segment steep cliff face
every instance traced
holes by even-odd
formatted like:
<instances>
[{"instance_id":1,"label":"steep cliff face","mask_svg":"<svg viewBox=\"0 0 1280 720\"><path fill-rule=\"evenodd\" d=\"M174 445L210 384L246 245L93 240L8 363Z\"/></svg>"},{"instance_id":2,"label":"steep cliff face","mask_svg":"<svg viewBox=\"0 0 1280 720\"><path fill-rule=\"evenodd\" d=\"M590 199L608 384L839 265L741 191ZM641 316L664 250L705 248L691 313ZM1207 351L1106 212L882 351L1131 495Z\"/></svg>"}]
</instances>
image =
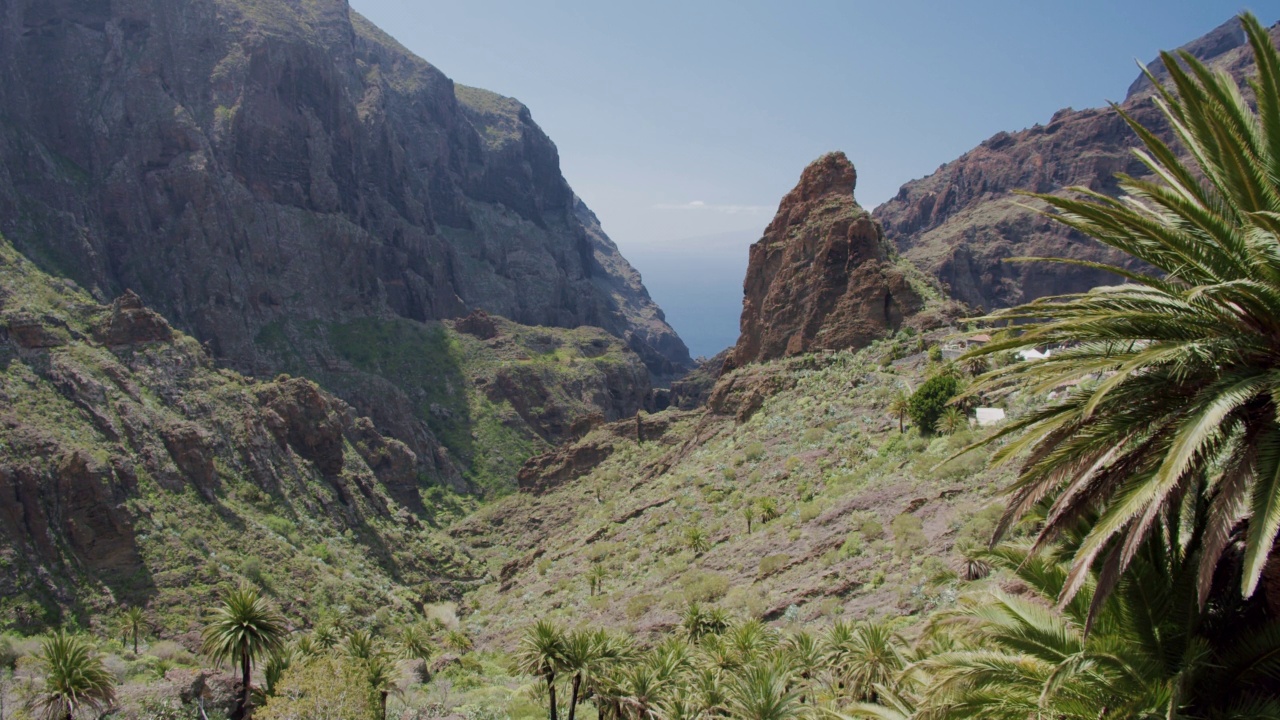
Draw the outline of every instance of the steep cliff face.
<instances>
[{"instance_id":1,"label":"steep cliff face","mask_svg":"<svg viewBox=\"0 0 1280 720\"><path fill-rule=\"evenodd\" d=\"M1130 153L1140 142L1115 112L1108 109L1060 110L1047 124L1016 132L1001 132L928 177L905 184L896 197L877 208L873 214L902 255L936 276L956 299L980 308L1006 307L1047 295L1075 292L1118 281L1115 275L1085 268L1037 263L1006 263L1009 257L1048 256L1124 264L1126 258L1021 206L1029 202L1012 194L1015 189L1053 194L1071 186L1084 186L1110 195L1118 190L1113 176L1119 172L1141 176L1145 169ZM1239 79L1254 71L1240 23L1234 19L1182 49ZM1144 77L1133 83L1121 107L1171 142L1162 114L1151 102L1152 88ZM1148 64L1160 78L1165 74L1157 61ZM1271 29L1272 37L1280 44L1279 24Z\"/></svg>"},{"instance_id":2,"label":"steep cliff face","mask_svg":"<svg viewBox=\"0 0 1280 720\"><path fill-rule=\"evenodd\" d=\"M783 198L778 211L759 241L752 245L744 289L741 335L725 366L726 370L757 362L816 350L858 348L899 329L907 318L924 307L924 299L910 281L905 269L895 263L894 252L871 217L853 198L857 172L843 153L832 153L819 158L804 170L798 185Z\"/></svg>"},{"instance_id":3,"label":"steep cliff face","mask_svg":"<svg viewBox=\"0 0 1280 720\"><path fill-rule=\"evenodd\" d=\"M296 617L306 617L328 602L321 587L341 583L373 605L398 604L413 596L405 584L438 581L446 594L451 581L473 575L427 527L435 511L415 453L401 442L384 436L347 404L300 377L256 381L216 367L199 342L177 331L130 293L105 307L71 284L42 274L0 237L0 569L0 627L37 628L67 613L103 612L124 603L149 606L175 623L168 631L187 632L196 608L211 601L222 584L266 572ZM333 558L349 555L359 561L342 568ZM333 567L317 566L316 555L329 557Z\"/></svg>"},{"instance_id":4,"label":"steep cliff face","mask_svg":"<svg viewBox=\"0 0 1280 720\"><path fill-rule=\"evenodd\" d=\"M687 351L628 265L560 175L556 148L517 101L456 84L350 10L345 0L291 3L238 0L0 0L0 230L44 268L72 278L105 301L129 288L180 327L206 342L214 356L239 370L274 373L286 360L262 335L305 333L310 324L395 317L416 323L459 316L477 308L530 325L597 326L625 340L656 374L672 374L690 363ZM377 422L383 428L403 428L426 419L398 413L418 389L382 387ZM427 432L402 433L418 454L435 452ZM306 373L318 375L329 352L317 347Z\"/></svg>"}]
</instances>

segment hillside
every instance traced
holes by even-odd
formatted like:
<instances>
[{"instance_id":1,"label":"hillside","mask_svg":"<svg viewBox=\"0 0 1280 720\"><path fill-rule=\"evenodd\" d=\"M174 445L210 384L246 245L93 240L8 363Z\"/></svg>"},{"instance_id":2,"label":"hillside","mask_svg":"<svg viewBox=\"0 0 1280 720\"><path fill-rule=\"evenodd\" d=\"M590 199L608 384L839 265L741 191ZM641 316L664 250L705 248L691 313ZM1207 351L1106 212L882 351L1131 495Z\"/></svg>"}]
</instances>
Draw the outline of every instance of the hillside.
<instances>
[{"instance_id":1,"label":"hillside","mask_svg":"<svg viewBox=\"0 0 1280 720\"><path fill-rule=\"evenodd\" d=\"M873 215L904 257L938 278L955 299L978 308L1009 307L1041 296L1077 292L1115 282L1114 275L1086 268L1038 263L1006 263L1010 257L1036 256L1123 263L1117 255L1020 205L1029 203L1013 194L1016 189L1055 194L1070 186L1082 186L1111 195L1117 191L1115 173L1142 174L1143 168L1130 151L1139 145L1137 137L1111 108L1065 109L1056 112L1048 123L1016 132L1000 132L956 160L943 164L933 175L904 184L896 197L874 209ZM1183 48L1240 81L1255 69L1238 20L1234 19ZM1133 84L1120 107L1170 141L1162 115L1151 101L1152 90L1142 77ZM1279 23L1271 28L1272 39L1280 45Z\"/></svg>"},{"instance_id":2,"label":"hillside","mask_svg":"<svg viewBox=\"0 0 1280 720\"><path fill-rule=\"evenodd\" d=\"M955 600L955 577L964 564L962 549L984 542L1001 508L995 493L1007 478L986 468L987 456L980 452L942 465L947 456L974 438L976 430L925 438L913 428L902 434L887 407L891 397L941 369L921 350L943 338L904 332L859 352L821 353L740 368L722 378L707 409L673 411L607 426L526 465L520 494L505 498L452 525L448 532L485 563L496 580L471 591L468 602L477 609L465 624L488 643L506 647L531 618L557 618L572 626L583 623L626 629L643 637L671 630L690 600L725 608L736 616L826 624L839 617L915 615ZM589 586L589 570L604 568L599 593ZM756 507L750 533L743 510ZM760 517L764 505L771 505L777 517Z\"/></svg>"},{"instance_id":3,"label":"hillside","mask_svg":"<svg viewBox=\"0 0 1280 720\"><path fill-rule=\"evenodd\" d=\"M456 323L424 325L391 320L328 328L349 355L348 380L371 377L354 368L371 367L392 378L413 372L433 393L420 399L437 435L465 452L466 476L449 475L443 458L418 459L407 445L380 434L367 417L309 381L284 375L261 381L218 368L200 343L173 328L131 293L104 307L69 281L49 277L0 239L0 567L0 603L5 627L34 629L72 617L83 623L125 604L149 606L154 626L169 634L185 634L219 588L246 580L262 584L283 600L290 618L304 624L335 613L363 616L405 614L431 600L455 597L485 572L435 528L475 504L453 494L458 490L509 491L524 459L607 421L633 414L647 398L647 370L619 340L599 329L530 328L478 313ZM444 485L419 470L420 464L437 465Z\"/></svg>"},{"instance_id":4,"label":"hillside","mask_svg":"<svg viewBox=\"0 0 1280 720\"><path fill-rule=\"evenodd\" d=\"M476 308L527 325L603 328L637 353L653 376L674 376L690 364L687 351L630 267L561 175L556 147L517 100L458 85L349 9L345 0L282 3L241 0L148 0L132 3L51 3L33 0L3 0L0 11L0 231L45 271L73 279L103 303L128 290L207 346L217 363L264 377L285 369L320 380L345 371L344 335L326 329L458 319ZM423 458L447 459L421 469L442 478L468 470L445 457L466 452L439 439L419 397L433 388L364 368L360 377L330 388ZM281 337L298 352L283 352Z\"/></svg>"}]
</instances>

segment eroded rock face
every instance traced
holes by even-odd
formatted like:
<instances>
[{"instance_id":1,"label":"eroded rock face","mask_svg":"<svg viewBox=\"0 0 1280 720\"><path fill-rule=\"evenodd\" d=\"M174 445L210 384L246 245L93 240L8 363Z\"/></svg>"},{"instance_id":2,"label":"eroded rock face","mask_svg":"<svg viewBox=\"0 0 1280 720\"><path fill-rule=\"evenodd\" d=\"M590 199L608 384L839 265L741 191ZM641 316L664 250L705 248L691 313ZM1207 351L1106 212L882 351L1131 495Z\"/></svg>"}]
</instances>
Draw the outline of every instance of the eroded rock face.
<instances>
[{"instance_id":1,"label":"eroded rock face","mask_svg":"<svg viewBox=\"0 0 1280 720\"><path fill-rule=\"evenodd\" d=\"M1141 144L1119 115L1110 109L1067 110L1058 111L1047 124L1015 132L1000 132L930 176L904 184L896 197L875 209L874 215L903 256L937 277L957 300L982 308L1008 307L1043 296L1086 291L1092 287L1119 282L1118 276L1097 270L1058 264L1005 262L1010 257L1060 257L1135 267L1127 257L1021 206L1033 202L1012 194L1016 190L1059 194L1071 186L1082 186L1106 194L1117 194L1116 172L1140 176L1146 171L1130 151ZM1254 72L1252 56L1238 22L1234 19L1184 48L1214 67L1241 79ZM1121 107L1146 127L1154 129L1167 142L1173 141L1162 115L1151 101L1153 91L1145 77L1133 83ZM1163 78L1162 64L1154 61L1148 65ZM1279 24L1271 29L1272 38L1280 45Z\"/></svg>"},{"instance_id":2,"label":"eroded rock face","mask_svg":"<svg viewBox=\"0 0 1280 720\"><path fill-rule=\"evenodd\" d=\"M828 153L804 170L798 185L785 197L763 237L752 246L745 283L740 338L725 366L727 370L749 363L805 353L813 350L857 348L897 330L909 316L923 307L923 301L893 261L893 252L872 217L855 202L856 169L843 153Z\"/></svg>"},{"instance_id":3,"label":"eroded rock face","mask_svg":"<svg viewBox=\"0 0 1280 720\"><path fill-rule=\"evenodd\" d=\"M0 566L0 603L5 611L0 627L39 628L95 596L142 605L148 598L178 596L207 567L204 555L158 552L157 547L190 528L176 522L169 532L157 531L155 504L173 502L191 508L193 515L228 518L243 525L228 502L229 486L252 487L262 497L288 498L292 510L339 533L377 519L412 529L424 511L420 492L428 481L414 453L403 443L380 434L370 421L307 379L283 377L261 383L215 367L199 342L172 329L130 294L111 306L99 306L78 290L39 273L0 236L0 340Z\"/></svg>"},{"instance_id":4,"label":"eroded rock face","mask_svg":"<svg viewBox=\"0 0 1280 720\"><path fill-rule=\"evenodd\" d=\"M108 344L165 340L163 321L140 310L138 296L180 329L196 335L224 365L263 376L284 370L319 378L333 348L315 347L302 358L306 373L264 339L284 327L397 316L418 322L460 317L477 308L530 325L600 327L625 341L657 376L675 374L690 364L688 353L631 268L560 174L557 149L520 102L458 85L349 9L346 0L295 3L240 0L166 0L96 1L0 0L0 108L0 229L26 256L92 290L100 301L122 296L100 339ZM406 410L419 389L382 383L367 400L390 411L375 420L425 458L437 450ZM38 345L58 339L19 325L19 338ZM339 389L354 403L356 390Z\"/></svg>"}]
</instances>

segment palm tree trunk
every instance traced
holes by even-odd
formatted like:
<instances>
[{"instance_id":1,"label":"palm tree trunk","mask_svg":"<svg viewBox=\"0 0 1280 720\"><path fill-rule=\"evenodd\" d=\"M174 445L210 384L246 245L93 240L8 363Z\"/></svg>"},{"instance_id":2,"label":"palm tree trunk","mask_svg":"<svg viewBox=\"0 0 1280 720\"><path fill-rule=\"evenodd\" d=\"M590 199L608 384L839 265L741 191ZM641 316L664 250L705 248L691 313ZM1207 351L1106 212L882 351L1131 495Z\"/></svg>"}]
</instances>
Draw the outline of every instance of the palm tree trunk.
<instances>
[{"instance_id":1,"label":"palm tree trunk","mask_svg":"<svg viewBox=\"0 0 1280 720\"><path fill-rule=\"evenodd\" d=\"M576 712L576 707L578 700L579 691L581 680L581 673L577 673L573 678L572 683L571 702L568 720L575 720Z\"/></svg>"},{"instance_id":2,"label":"palm tree trunk","mask_svg":"<svg viewBox=\"0 0 1280 720\"><path fill-rule=\"evenodd\" d=\"M550 701L549 702L549 716L550 720L558 720L558 714L556 698L554 675L549 675L546 679L548 687Z\"/></svg>"},{"instance_id":3,"label":"palm tree trunk","mask_svg":"<svg viewBox=\"0 0 1280 720\"><path fill-rule=\"evenodd\" d=\"M386 690L380 692L380 716L381 720L386 720L387 713L388 693Z\"/></svg>"},{"instance_id":4,"label":"palm tree trunk","mask_svg":"<svg viewBox=\"0 0 1280 720\"><path fill-rule=\"evenodd\" d=\"M241 692L237 707L235 711L231 716L231 720L243 720L247 715L250 688L251 672L251 660L247 650L243 650L241 654L242 685Z\"/></svg>"},{"instance_id":5,"label":"palm tree trunk","mask_svg":"<svg viewBox=\"0 0 1280 720\"><path fill-rule=\"evenodd\" d=\"M132 637L133 651L136 656L138 653L138 630L135 625L132 632Z\"/></svg>"}]
</instances>

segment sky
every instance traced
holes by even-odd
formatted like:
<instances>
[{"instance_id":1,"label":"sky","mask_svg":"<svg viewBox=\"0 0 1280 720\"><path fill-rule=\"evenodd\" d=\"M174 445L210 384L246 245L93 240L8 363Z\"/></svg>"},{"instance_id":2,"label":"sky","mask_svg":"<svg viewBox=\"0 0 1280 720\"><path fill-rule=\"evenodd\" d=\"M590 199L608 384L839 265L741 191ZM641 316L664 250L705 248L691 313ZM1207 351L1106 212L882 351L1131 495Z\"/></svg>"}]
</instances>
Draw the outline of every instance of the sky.
<instances>
[{"instance_id":1,"label":"sky","mask_svg":"<svg viewBox=\"0 0 1280 720\"><path fill-rule=\"evenodd\" d=\"M704 0L631 2L494 0L351 0L351 6L459 83L480 87L521 100L559 148L563 174L634 266L695 355L711 355L735 340L746 254L806 165L827 151L844 150L858 169L857 200L870 209L893 196L904 182L927 175L995 133L1047 122L1057 109L1093 107L1122 98L1138 71L1135 63L1201 36L1246 7L1268 24L1280 19L1280 0L1080 0L1065 3L1040 0L790 0Z\"/></svg>"}]
</instances>

